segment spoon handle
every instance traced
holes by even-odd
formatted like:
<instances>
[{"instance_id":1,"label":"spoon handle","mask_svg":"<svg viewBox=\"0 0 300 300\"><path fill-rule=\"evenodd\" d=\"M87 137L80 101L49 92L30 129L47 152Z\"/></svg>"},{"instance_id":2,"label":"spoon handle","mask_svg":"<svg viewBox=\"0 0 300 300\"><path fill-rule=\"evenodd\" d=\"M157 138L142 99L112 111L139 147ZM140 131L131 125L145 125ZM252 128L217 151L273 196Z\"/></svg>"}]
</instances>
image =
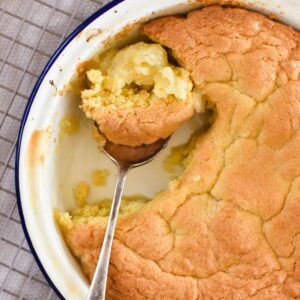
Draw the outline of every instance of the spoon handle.
<instances>
[{"instance_id":1,"label":"spoon handle","mask_svg":"<svg viewBox=\"0 0 300 300\"><path fill-rule=\"evenodd\" d=\"M108 222L105 235L102 246L99 258L95 272L89 292L87 300L105 300L106 286L110 257L112 244L118 215L125 181L128 171L128 167L123 167L121 166L119 170L119 176L116 185Z\"/></svg>"}]
</instances>

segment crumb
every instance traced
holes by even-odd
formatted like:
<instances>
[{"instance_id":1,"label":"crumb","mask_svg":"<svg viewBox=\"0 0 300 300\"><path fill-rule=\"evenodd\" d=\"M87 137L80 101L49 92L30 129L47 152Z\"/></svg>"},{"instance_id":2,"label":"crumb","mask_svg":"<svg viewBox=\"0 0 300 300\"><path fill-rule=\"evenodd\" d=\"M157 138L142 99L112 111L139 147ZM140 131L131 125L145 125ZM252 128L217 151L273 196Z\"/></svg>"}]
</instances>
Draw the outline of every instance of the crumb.
<instances>
[{"instance_id":1,"label":"crumb","mask_svg":"<svg viewBox=\"0 0 300 300\"><path fill-rule=\"evenodd\" d=\"M64 134L72 135L78 132L80 128L80 124L79 117L75 116L66 116L62 118L59 125L60 127L60 133L62 134L66 133Z\"/></svg>"},{"instance_id":2,"label":"crumb","mask_svg":"<svg viewBox=\"0 0 300 300\"><path fill-rule=\"evenodd\" d=\"M107 180L107 176L109 175L109 170L105 169L101 170L94 170L92 173L92 180L94 185L99 186L103 186L105 185Z\"/></svg>"},{"instance_id":3,"label":"crumb","mask_svg":"<svg viewBox=\"0 0 300 300\"><path fill-rule=\"evenodd\" d=\"M76 203L78 206L82 206L85 205L90 192L90 188L88 183L85 181L81 181L74 189L74 195Z\"/></svg>"}]
</instances>

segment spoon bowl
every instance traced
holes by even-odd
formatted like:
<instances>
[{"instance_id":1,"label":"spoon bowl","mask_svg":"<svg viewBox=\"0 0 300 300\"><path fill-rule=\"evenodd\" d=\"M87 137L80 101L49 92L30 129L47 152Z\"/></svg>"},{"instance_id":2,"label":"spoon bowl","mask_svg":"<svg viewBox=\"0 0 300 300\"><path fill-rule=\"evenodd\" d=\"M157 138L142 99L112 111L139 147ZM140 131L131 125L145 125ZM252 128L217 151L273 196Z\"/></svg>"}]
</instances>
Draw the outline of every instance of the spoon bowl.
<instances>
[{"instance_id":1,"label":"spoon bowl","mask_svg":"<svg viewBox=\"0 0 300 300\"><path fill-rule=\"evenodd\" d=\"M151 144L134 147L123 145L116 145L109 141L108 140L103 148L104 153L115 163L120 166L129 166L132 168L140 166L146 164L152 160L164 147L169 138L165 139L161 139Z\"/></svg>"}]
</instances>

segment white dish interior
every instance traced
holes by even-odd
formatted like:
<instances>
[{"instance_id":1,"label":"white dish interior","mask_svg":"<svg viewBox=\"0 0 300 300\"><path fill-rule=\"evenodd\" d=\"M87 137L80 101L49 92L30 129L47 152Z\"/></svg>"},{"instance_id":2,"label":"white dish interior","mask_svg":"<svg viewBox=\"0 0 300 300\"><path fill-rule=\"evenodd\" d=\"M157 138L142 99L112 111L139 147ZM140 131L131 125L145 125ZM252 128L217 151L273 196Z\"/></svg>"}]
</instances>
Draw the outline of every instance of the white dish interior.
<instances>
[{"instance_id":1,"label":"white dish interior","mask_svg":"<svg viewBox=\"0 0 300 300\"><path fill-rule=\"evenodd\" d=\"M80 130L77 134L70 136L65 135L57 145L59 138L59 122L64 115L83 115L77 106L78 102L70 94L59 95L49 81L53 81L59 91L68 83L75 72L76 66L103 49L107 43L103 43L120 31L127 25L141 20L145 21L161 15L183 13L199 6L199 2L186 0L151 0L127 0L117 5L97 18L85 28L78 38L73 39L54 63L42 82L37 93L26 121L21 143L19 162L19 184L22 208L27 229L34 248L43 266L51 280L63 296L67 299L85 299L88 289L88 284L81 272L79 266L66 247L59 230L53 219L53 206L64 211L74 206L73 188L78 181L85 180L91 182L91 172L96 169L111 169L108 184L103 187L92 188L90 199L94 200L112 196L116 177L116 168L97 148L91 133L92 122L82 118ZM156 193L166 188L172 176L162 169L162 160L169 152L172 146L184 143L197 126L197 122L192 120L187 124L182 125L172 138L167 147L159 157L149 164L134 170L130 174L126 183L125 195L140 194L151 197ZM244 1L247 5L255 4L256 9L276 14L285 22L300 29L300 2L296 0L283 1L279 0L265 0L258 3L254 1ZM36 149L37 145L32 145L31 136L37 130L42 130L44 138L39 148L34 155L36 159L42 159L41 154L45 157L44 162L33 164L28 162L29 149ZM87 41L87 37L96 33L100 27L101 33Z\"/></svg>"}]
</instances>

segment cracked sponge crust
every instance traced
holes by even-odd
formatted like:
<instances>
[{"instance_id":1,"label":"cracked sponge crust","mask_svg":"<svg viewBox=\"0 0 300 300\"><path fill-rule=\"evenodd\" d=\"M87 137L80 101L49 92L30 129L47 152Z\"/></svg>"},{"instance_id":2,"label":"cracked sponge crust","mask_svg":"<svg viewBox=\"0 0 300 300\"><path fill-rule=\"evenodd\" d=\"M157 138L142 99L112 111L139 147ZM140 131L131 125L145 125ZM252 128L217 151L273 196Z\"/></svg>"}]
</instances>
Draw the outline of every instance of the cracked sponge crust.
<instances>
[{"instance_id":1,"label":"cracked sponge crust","mask_svg":"<svg viewBox=\"0 0 300 300\"><path fill-rule=\"evenodd\" d=\"M189 13L186 18L176 17L166 17L152 21L144 26L144 32L154 40L171 49L178 60L191 74L193 80L216 110L216 119L209 131L198 138L188 166L179 179L170 186L169 190L160 194L135 214L119 220L110 263L107 299L300 299L300 87L300 34L288 27L270 20L260 14L240 9L216 7L209 7ZM70 219L64 233L67 243L74 254L80 261L85 274L91 279L94 271L105 228L104 222L74 223Z\"/></svg>"}]
</instances>

